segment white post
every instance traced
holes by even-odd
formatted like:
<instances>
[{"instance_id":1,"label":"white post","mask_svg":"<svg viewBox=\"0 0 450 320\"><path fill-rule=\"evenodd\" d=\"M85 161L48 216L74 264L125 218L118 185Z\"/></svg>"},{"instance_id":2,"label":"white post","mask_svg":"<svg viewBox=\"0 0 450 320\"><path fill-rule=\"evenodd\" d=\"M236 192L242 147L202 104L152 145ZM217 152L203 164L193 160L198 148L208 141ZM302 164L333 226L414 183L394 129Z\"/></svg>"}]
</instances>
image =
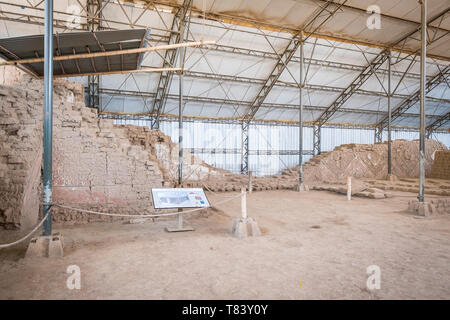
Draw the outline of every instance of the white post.
<instances>
[{"instance_id":1,"label":"white post","mask_svg":"<svg viewBox=\"0 0 450 320\"><path fill-rule=\"evenodd\" d=\"M252 171L249 171L248 178L249 176L248 185L248 189L250 195L252 192Z\"/></svg>"},{"instance_id":2,"label":"white post","mask_svg":"<svg viewBox=\"0 0 450 320\"><path fill-rule=\"evenodd\" d=\"M241 188L241 207L242 219L245 220L247 219L247 215L246 198L246 193L245 188Z\"/></svg>"},{"instance_id":3,"label":"white post","mask_svg":"<svg viewBox=\"0 0 450 320\"><path fill-rule=\"evenodd\" d=\"M347 179L347 200L350 201L351 199L351 179L350 175Z\"/></svg>"}]
</instances>

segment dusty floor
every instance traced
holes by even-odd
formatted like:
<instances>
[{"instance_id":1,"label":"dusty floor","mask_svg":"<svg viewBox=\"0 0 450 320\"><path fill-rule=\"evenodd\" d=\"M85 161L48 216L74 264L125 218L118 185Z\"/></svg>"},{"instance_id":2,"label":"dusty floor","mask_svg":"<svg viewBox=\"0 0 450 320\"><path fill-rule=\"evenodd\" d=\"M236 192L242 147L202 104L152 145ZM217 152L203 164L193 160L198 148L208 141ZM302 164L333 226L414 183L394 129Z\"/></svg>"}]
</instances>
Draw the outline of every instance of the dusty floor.
<instances>
[{"instance_id":1,"label":"dusty floor","mask_svg":"<svg viewBox=\"0 0 450 320\"><path fill-rule=\"evenodd\" d=\"M376 200L357 198L348 203L344 196L327 192L312 191L300 194L292 191L266 191L253 193L247 200L249 216L257 219L263 232L263 237L242 239L233 238L228 230L232 216L239 216L240 200L236 199L218 207L224 212L189 220L196 232L166 233L163 226L173 225L174 221L148 222L144 224L102 223L77 226L55 226L55 230L63 233L66 244L65 257L60 259L22 259L26 246L0 251L0 299L50 299L54 298L71 299L304 299L406 299L425 298L450 299L450 214L424 218L418 218L405 213L407 201L415 197L413 193L395 192L396 198ZM371 291L366 288L366 267L377 264L381 269L381 289ZM66 286L67 275L66 270L69 265L78 265L81 270L81 290L69 290ZM18 238L16 233L1 231L0 243ZM212 204L222 198L216 195L209 195Z\"/></svg>"}]
</instances>

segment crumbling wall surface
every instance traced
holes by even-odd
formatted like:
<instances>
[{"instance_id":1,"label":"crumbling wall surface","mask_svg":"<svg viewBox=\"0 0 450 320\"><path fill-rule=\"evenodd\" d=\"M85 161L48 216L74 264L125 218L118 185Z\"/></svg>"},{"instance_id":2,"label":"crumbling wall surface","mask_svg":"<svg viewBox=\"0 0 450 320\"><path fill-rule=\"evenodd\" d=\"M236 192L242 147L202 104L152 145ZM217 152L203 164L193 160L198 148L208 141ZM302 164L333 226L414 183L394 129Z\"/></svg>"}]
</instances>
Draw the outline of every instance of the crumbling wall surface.
<instances>
[{"instance_id":1,"label":"crumbling wall surface","mask_svg":"<svg viewBox=\"0 0 450 320\"><path fill-rule=\"evenodd\" d=\"M450 180L450 150L443 150L441 151L436 151L433 162L430 177L432 178L441 179L445 179Z\"/></svg>"},{"instance_id":2,"label":"crumbling wall surface","mask_svg":"<svg viewBox=\"0 0 450 320\"><path fill-rule=\"evenodd\" d=\"M84 91L81 83L75 83L64 80L55 80L53 102L53 201L87 209L115 208L116 211L132 213L140 212L151 207L151 188L162 186L162 175L157 164L143 146L134 145L129 141L126 131L113 125L113 120L105 119L99 120L96 110L84 107ZM1 190L0 207L0 225L15 228L25 226L25 222L31 225L37 221L41 200L41 175L43 112L43 82L24 75L20 81L12 86L0 86L0 104L2 111L0 115L0 186ZM69 221L74 219L95 220L86 215L70 213L54 207L54 221Z\"/></svg>"},{"instance_id":3,"label":"crumbling wall surface","mask_svg":"<svg viewBox=\"0 0 450 320\"><path fill-rule=\"evenodd\" d=\"M0 85L0 226L10 229L22 226L27 227L33 225L38 218L39 210L41 184L42 132L41 124L43 115L41 102L42 96L35 90L21 86L8 86Z\"/></svg>"},{"instance_id":4,"label":"crumbling wall surface","mask_svg":"<svg viewBox=\"0 0 450 320\"><path fill-rule=\"evenodd\" d=\"M126 131L127 136L130 142L134 145L141 146L149 152L151 159L157 163L162 173L164 181L167 186L176 186L178 182L179 149L177 144L172 142L170 137L158 130L151 130L147 127L127 125L120 125L119 127ZM193 183L210 179L226 179L231 173L225 170L213 167L207 164L199 158L184 150L183 153L183 181L189 181Z\"/></svg>"},{"instance_id":5,"label":"crumbling wall surface","mask_svg":"<svg viewBox=\"0 0 450 320\"><path fill-rule=\"evenodd\" d=\"M20 80L25 74L24 72L15 66L10 65L8 66L0 66L0 85L12 85ZM1 59L0 59L1 62L3 60Z\"/></svg>"},{"instance_id":6,"label":"crumbling wall surface","mask_svg":"<svg viewBox=\"0 0 450 320\"><path fill-rule=\"evenodd\" d=\"M349 176L357 178L364 178L385 179L387 175L387 143L378 143L374 144L347 144L336 147L333 151L324 153L313 158L304 165L304 180L307 182L324 181L339 181L345 179ZM418 177L419 173L419 141L395 140L392 143L392 173L399 177ZM426 175L429 176L431 172L431 167L435 151L442 150L446 150L446 146L438 141L432 140L426 140L425 147L425 167ZM284 174L291 175L297 174L298 167L284 172Z\"/></svg>"},{"instance_id":7,"label":"crumbling wall surface","mask_svg":"<svg viewBox=\"0 0 450 320\"><path fill-rule=\"evenodd\" d=\"M99 119L95 109L89 109L84 106L84 97L82 83L60 82L58 98L54 103L55 107L54 128L54 186L53 201L87 209L94 209L98 211L114 210L124 213L146 213L152 205L151 188L162 186L163 177L157 163L152 158L145 146L135 145L129 141L126 131L122 128L113 125L113 119ZM109 220L109 218L98 216L81 215L58 209L54 219L58 221L85 220Z\"/></svg>"}]
</instances>

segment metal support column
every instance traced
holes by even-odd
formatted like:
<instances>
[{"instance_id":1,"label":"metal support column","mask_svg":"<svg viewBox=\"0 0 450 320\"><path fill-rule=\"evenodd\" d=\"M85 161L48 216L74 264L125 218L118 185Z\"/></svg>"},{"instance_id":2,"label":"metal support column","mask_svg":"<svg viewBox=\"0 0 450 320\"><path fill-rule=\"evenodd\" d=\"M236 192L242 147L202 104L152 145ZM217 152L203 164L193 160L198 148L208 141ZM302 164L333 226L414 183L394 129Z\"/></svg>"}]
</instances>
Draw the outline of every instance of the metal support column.
<instances>
[{"instance_id":1,"label":"metal support column","mask_svg":"<svg viewBox=\"0 0 450 320\"><path fill-rule=\"evenodd\" d=\"M388 83L387 94L388 116L388 175L392 175L392 159L391 138L391 117L392 113L391 106L391 57L391 50L389 50L389 56L387 61L388 63Z\"/></svg>"},{"instance_id":2,"label":"metal support column","mask_svg":"<svg viewBox=\"0 0 450 320\"><path fill-rule=\"evenodd\" d=\"M426 91L425 93L426 71L426 47L427 43L426 39L427 33L427 0L420 0L421 8L421 49L420 72L420 139L419 162L419 193L418 198L419 202L424 202L424 194L425 172L424 161L425 163L425 106L425 99Z\"/></svg>"},{"instance_id":3,"label":"metal support column","mask_svg":"<svg viewBox=\"0 0 450 320\"><path fill-rule=\"evenodd\" d=\"M242 123L242 139L241 168L241 174L248 174L249 166L249 133L250 121L244 120Z\"/></svg>"},{"instance_id":4,"label":"metal support column","mask_svg":"<svg viewBox=\"0 0 450 320\"><path fill-rule=\"evenodd\" d=\"M313 151L314 155L319 155L321 152L321 125L319 124L315 124L313 127Z\"/></svg>"},{"instance_id":5,"label":"metal support column","mask_svg":"<svg viewBox=\"0 0 450 320\"><path fill-rule=\"evenodd\" d=\"M178 119L179 129L179 137L178 141L179 145L179 154L178 177L178 187L182 187L183 177L183 102L183 71L179 71L179 115ZM166 227L166 231L171 232L178 232L191 231L195 230L191 227L185 226L183 224L183 218L182 214L183 210L182 208L178 208L177 222L177 226L173 228ZM185 53L185 50L181 50L180 59L180 65L183 65Z\"/></svg>"},{"instance_id":6,"label":"metal support column","mask_svg":"<svg viewBox=\"0 0 450 320\"><path fill-rule=\"evenodd\" d=\"M43 206L43 217L48 213L48 216L43 225L43 235L48 236L52 234L52 222L51 205L47 205L52 202L52 145L53 95L53 12L53 0L45 0L45 23L44 46L44 108L43 141L43 201L46 205Z\"/></svg>"},{"instance_id":7,"label":"metal support column","mask_svg":"<svg viewBox=\"0 0 450 320\"><path fill-rule=\"evenodd\" d=\"M183 159L183 74L181 71L179 74L179 116L178 120L179 126L179 137L178 141L179 145L179 158L178 179L178 186L181 186L182 182Z\"/></svg>"},{"instance_id":8,"label":"metal support column","mask_svg":"<svg viewBox=\"0 0 450 320\"><path fill-rule=\"evenodd\" d=\"M173 20L170 33L169 34L169 39L168 44L182 43L188 39L189 32L184 29L187 24L189 29L192 6L192 0L184 0L182 5L175 14ZM161 72L155 97L153 101L152 112L155 115L151 124L152 129L159 129L160 123L160 117L163 112L172 81L174 71L164 71ZM173 67L175 65L178 54L179 55L182 48L179 48L174 50L166 50L162 67L163 68ZM184 66L182 63L180 67Z\"/></svg>"},{"instance_id":9,"label":"metal support column","mask_svg":"<svg viewBox=\"0 0 450 320\"><path fill-rule=\"evenodd\" d=\"M301 191L301 187L303 182L303 170L302 166L303 148L303 101L302 97L303 93L303 88L305 84L306 80L303 79L304 75L303 76L304 60L304 53L303 32L301 32L300 47L300 70L299 93L299 174L298 187L298 191Z\"/></svg>"},{"instance_id":10,"label":"metal support column","mask_svg":"<svg viewBox=\"0 0 450 320\"><path fill-rule=\"evenodd\" d=\"M383 128L379 126L376 126L375 129L375 134L374 143L377 143L382 142L382 138Z\"/></svg>"},{"instance_id":11,"label":"metal support column","mask_svg":"<svg viewBox=\"0 0 450 320\"><path fill-rule=\"evenodd\" d=\"M100 20L101 16L102 0L87 0L86 6L88 15L87 22L88 31L92 32L100 30L101 26ZM89 75L88 78L87 106L89 107L98 109L100 111L100 75Z\"/></svg>"}]
</instances>

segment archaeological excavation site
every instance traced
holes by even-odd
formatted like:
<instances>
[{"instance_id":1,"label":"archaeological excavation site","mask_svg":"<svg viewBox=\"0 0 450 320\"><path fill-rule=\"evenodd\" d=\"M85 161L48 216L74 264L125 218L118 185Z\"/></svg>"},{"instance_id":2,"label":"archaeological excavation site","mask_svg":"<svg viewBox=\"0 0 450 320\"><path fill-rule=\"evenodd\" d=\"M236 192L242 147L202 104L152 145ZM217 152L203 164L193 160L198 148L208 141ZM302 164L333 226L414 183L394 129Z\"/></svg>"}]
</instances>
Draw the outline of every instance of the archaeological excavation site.
<instances>
[{"instance_id":1,"label":"archaeological excavation site","mask_svg":"<svg viewBox=\"0 0 450 320\"><path fill-rule=\"evenodd\" d=\"M168 308L174 319L184 316L231 317L237 315L231 304L206 307L192 304L197 300L250 300L240 312L253 315L275 315L275 309L253 300L449 300L450 296L450 2L434 0L329 1L315 0L166 0L150 1L118 0L10 1L0 2L0 300L190 300L186 307Z\"/></svg>"}]
</instances>

